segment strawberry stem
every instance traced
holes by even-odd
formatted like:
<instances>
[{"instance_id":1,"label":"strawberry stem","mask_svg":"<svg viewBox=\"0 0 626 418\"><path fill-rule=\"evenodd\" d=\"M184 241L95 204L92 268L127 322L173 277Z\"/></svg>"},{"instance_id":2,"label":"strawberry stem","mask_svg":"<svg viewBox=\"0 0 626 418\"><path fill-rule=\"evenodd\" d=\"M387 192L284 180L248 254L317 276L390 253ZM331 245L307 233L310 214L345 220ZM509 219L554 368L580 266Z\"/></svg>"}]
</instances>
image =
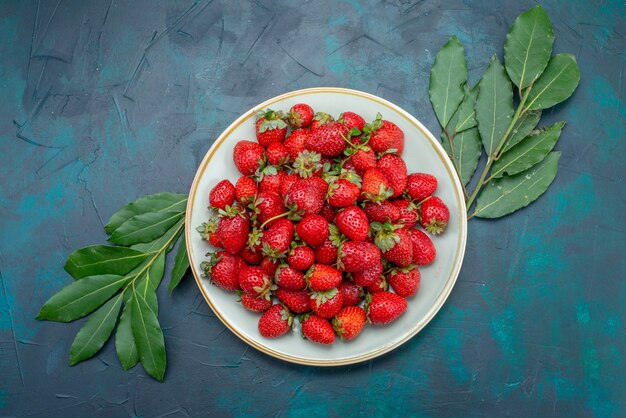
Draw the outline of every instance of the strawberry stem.
<instances>
[{"instance_id":1,"label":"strawberry stem","mask_svg":"<svg viewBox=\"0 0 626 418\"><path fill-rule=\"evenodd\" d=\"M266 225L274 220L287 216L290 212L288 211L270 218L265 221L260 227L260 229L263 229Z\"/></svg>"}]
</instances>

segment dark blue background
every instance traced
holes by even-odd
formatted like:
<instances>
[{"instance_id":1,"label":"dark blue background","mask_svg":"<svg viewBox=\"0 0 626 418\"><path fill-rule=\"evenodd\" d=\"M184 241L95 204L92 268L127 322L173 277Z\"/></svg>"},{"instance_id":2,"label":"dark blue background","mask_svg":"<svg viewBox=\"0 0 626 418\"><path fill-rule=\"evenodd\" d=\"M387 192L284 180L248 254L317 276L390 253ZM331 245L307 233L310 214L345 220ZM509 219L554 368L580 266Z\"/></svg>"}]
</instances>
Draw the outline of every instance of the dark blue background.
<instances>
[{"instance_id":1,"label":"dark blue background","mask_svg":"<svg viewBox=\"0 0 626 418\"><path fill-rule=\"evenodd\" d=\"M545 1L556 32L555 52L574 52L582 70L582 83L570 101L546 112L543 124L562 119L569 121L556 148L562 151L559 174L549 192L530 207L500 221L470 221L468 248L460 278L446 305L427 328L407 344L384 357L350 367L323 369L286 364L249 348L226 329L207 307L190 275L171 298L160 288L160 316L168 352L168 369L162 385L148 377L140 366L124 373L110 342L95 358L71 368L67 365L69 348L82 320L68 325L35 321L34 317L45 300L71 280L61 267L73 249L106 240L101 226L118 207L142 195L160 191L187 191L200 160L218 134L240 114L265 99L287 91L312 86L343 86L377 94L409 110L438 135L438 127L427 96L428 75L435 53L452 34L457 34L466 48L472 84L477 81L494 51L501 55L506 30L518 14L534 5L533 1L312 1L308 2L246 1L120 1L43 0L0 3L0 177L0 282L0 415L58 416L127 415L154 416L217 415L305 416L362 414L445 416L509 415L524 416L617 416L625 412L625 221L624 164L626 16L624 2Z\"/></svg>"}]
</instances>

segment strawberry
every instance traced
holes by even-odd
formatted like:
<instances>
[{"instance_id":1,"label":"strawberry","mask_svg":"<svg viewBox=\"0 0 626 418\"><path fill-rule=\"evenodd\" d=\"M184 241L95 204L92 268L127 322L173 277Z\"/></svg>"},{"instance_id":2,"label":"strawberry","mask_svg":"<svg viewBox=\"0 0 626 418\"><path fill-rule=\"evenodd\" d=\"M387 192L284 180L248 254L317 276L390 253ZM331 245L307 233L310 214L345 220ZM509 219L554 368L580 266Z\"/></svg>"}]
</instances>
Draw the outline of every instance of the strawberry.
<instances>
[{"instance_id":1,"label":"strawberry","mask_svg":"<svg viewBox=\"0 0 626 418\"><path fill-rule=\"evenodd\" d=\"M264 257L259 266L259 268L265 272L269 277L274 277L277 269L279 265L279 261L277 259L270 257Z\"/></svg>"},{"instance_id":2,"label":"strawberry","mask_svg":"<svg viewBox=\"0 0 626 418\"><path fill-rule=\"evenodd\" d=\"M259 192L270 193L280 195L282 189L282 185L283 179L288 175L283 171L276 171L275 174L264 174L261 179L259 183Z\"/></svg>"},{"instance_id":3,"label":"strawberry","mask_svg":"<svg viewBox=\"0 0 626 418\"><path fill-rule=\"evenodd\" d=\"M369 233L370 228L367 216L365 212L357 206L350 206L336 214L335 222L340 231L348 238L353 241L363 241Z\"/></svg>"},{"instance_id":4,"label":"strawberry","mask_svg":"<svg viewBox=\"0 0 626 418\"><path fill-rule=\"evenodd\" d=\"M343 307L359 305L363 299L363 291L362 287L352 282L344 280L338 288L339 292L343 293Z\"/></svg>"},{"instance_id":5,"label":"strawberry","mask_svg":"<svg viewBox=\"0 0 626 418\"><path fill-rule=\"evenodd\" d=\"M320 212L318 213L322 216L330 223L330 222L334 222L335 216L335 210L329 203L325 203Z\"/></svg>"},{"instance_id":6,"label":"strawberry","mask_svg":"<svg viewBox=\"0 0 626 418\"><path fill-rule=\"evenodd\" d=\"M247 246L241 250L239 254L248 265L256 265L260 264L263 258L263 255L260 248L250 248Z\"/></svg>"},{"instance_id":7,"label":"strawberry","mask_svg":"<svg viewBox=\"0 0 626 418\"><path fill-rule=\"evenodd\" d=\"M339 123L333 123L323 126L321 126L314 131L311 132L307 139L307 149L318 153L323 156L336 157L342 154L347 145L346 139L348 135L348 131L346 127Z\"/></svg>"},{"instance_id":8,"label":"strawberry","mask_svg":"<svg viewBox=\"0 0 626 418\"><path fill-rule=\"evenodd\" d=\"M377 161L377 167L383 174L386 177L393 192L391 197L397 197L403 193L407 184L407 168L403 159L397 155L391 154L385 154Z\"/></svg>"},{"instance_id":9,"label":"strawberry","mask_svg":"<svg viewBox=\"0 0 626 418\"><path fill-rule=\"evenodd\" d=\"M310 288L317 291L322 291L329 290L338 286L342 280L342 272L331 266L320 264L314 264L307 272L305 279Z\"/></svg>"},{"instance_id":10,"label":"strawberry","mask_svg":"<svg viewBox=\"0 0 626 418\"><path fill-rule=\"evenodd\" d=\"M257 112L256 133L257 140L262 147L267 148L272 143L277 142L282 143L285 138L287 130L287 125L282 118L283 117L282 112L276 112L270 109Z\"/></svg>"},{"instance_id":11,"label":"strawberry","mask_svg":"<svg viewBox=\"0 0 626 418\"><path fill-rule=\"evenodd\" d=\"M210 205L217 209L224 209L228 206L232 205L234 201L236 193L235 192L235 188L229 180L222 180L214 186L210 192L209 197Z\"/></svg>"},{"instance_id":12,"label":"strawberry","mask_svg":"<svg viewBox=\"0 0 626 418\"><path fill-rule=\"evenodd\" d=\"M420 207L420 225L428 232L432 234L438 234L444 231L449 221L450 217L449 209L439 197L433 196L423 202Z\"/></svg>"},{"instance_id":13,"label":"strawberry","mask_svg":"<svg viewBox=\"0 0 626 418\"><path fill-rule=\"evenodd\" d=\"M301 319L303 336L309 340L321 344L332 344L336 337L333 329L329 321L321 317L311 313L310 315L306 315Z\"/></svg>"},{"instance_id":14,"label":"strawberry","mask_svg":"<svg viewBox=\"0 0 626 418\"><path fill-rule=\"evenodd\" d=\"M361 191L357 185L345 179L340 178L331 184L328 189L328 203L334 207L344 207L354 205Z\"/></svg>"},{"instance_id":15,"label":"strawberry","mask_svg":"<svg viewBox=\"0 0 626 418\"><path fill-rule=\"evenodd\" d=\"M285 255L290 248L291 241L293 240L295 227L289 219L281 218L275 221L266 231L264 231L261 240L262 250L264 255L274 258L279 258Z\"/></svg>"},{"instance_id":16,"label":"strawberry","mask_svg":"<svg viewBox=\"0 0 626 418\"><path fill-rule=\"evenodd\" d=\"M389 287L388 282L385 276L383 275L379 275L381 276L376 277L374 281L369 285L364 287L366 290L371 293L376 293L381 292L388 291Z\"/></svg>"},{"instance_id":17,"label":"strawberry","mask_svg":"<svg viewBox=\"0 0 626 418\"><path fill-rule=\"evenodd\" d=\"M382 116L378 113L376 120L369 125L371 132L368 144L372 149L376 153L392 152L400 156L402 155L404 146L404 133L398 126L391 122L386 120L382 120Z\"/></svg>"},{"instance_id":18,"label":"strawberry","mask_svg":"<svg viewBox=\"0 0 626 418\"><path fill-rule=\"evenodd\" d=\"M312 121L314 116L314 112L312 107L307 104L299 103L292 106L288 114L288 119L290 126L294 129L303 128L308 126Z\"/></svg>"},{"instance_id":19,"label":"strawberry","mask_svg":"<svg viewBox=\"0 0 626 418\"><path fill-rule=\"evenodd\" d=\"M217 233L219 221L219 217L213 217L209 219L209 220L195 229L200 233L201 238L207 241L215 247L222 247L221 243L219 240L219 236Z\"/></svg>"},{"instance_id":20,"label":"strawberry","mask_svg":"<svg viewBox=\"0 0 626 418\"><path fill-rule=\"evenodd\" d=\"M329 319L335 316L343 306L343 294L335 288L325 291L315 291L310 294L310 307L314 313L323 318Z\"/></svg>"},{"instance_id":21,"label":"strawberry","mask_svg":"<svg viewBox=\"0 0 626 418\"><path fill-rule=\"evenodd\" d=\"M338 253L338 249L336 245L328 238L326 240L315 248L315 259L316 263L331 265L337 262Z\"/></svg>"},{"instance_id":22,"label":"strawberry","mask_svg":"<svg viewBox=\"0 0 626 418\"><path fill-rule=\"evenodd\" d=\"M326 126L333 123L334 122L334 118L329 114L324 112L316 112L310 126L311 132L315 131L321 127Z\"/></svg>"},{"instance_id":23,"label":"strawberry","mask_svg":"<svg viewBox=\"0 0 626 418\"><path fill-rule=\"evenodd\" d=\"M298 129L293 131L292 131L290 135L286 138L283 144L286 148L290 156L291 161L295 161L301 152L305 151L306 147L307 138L310 132L308 129Z\"/></svg>"},{"instance_id":24,"label":"strawberry","mask_svg":"<svg viewBox=\"0 0 626 418\"><path fill-rule=\"evenodd\" d=\"M300 314L311 311L310 299L309 292L302 290L289 290L281 288L276 290L276 295L279 300L293 312L297 314Z\"/></svg>"},{"instance_id":25,"label":"strawberry","mask_svg":"<svg viewBox=\"0 0 626 418\"><path fill-rule=\"evenodd\" d=\"M292 249L288 255L287 261L290 267L297 270L302 271L306 270L312 266L315 260L315 255L314 251L310 247L304 246L297 246Z\"/></svg>"},{"instance_id":26,"label":"strawberry","mask_svg":"<svg viewBox=\"0 0 626 418\"><path fill-rule=\"evenodd\" d=\"M413 249L413 263L419 266L424 266L433 262L436 256L436 250L434 245L430 238L422 231L415 229L410 229L410 231Z\"/></svg>"},{"instance_id":27,"label":"strawberry","mask_svg":"<svg viewBox=\"0 0 626 418\"><path fill-rule=\"evenodd\" d=\"M397 222L400 217L400 213L397 207L389 201L384 201L377 203L373 203L369 202L364 205L364 210L370 221L383 223L389 221L393 223Z\"/></svg>"},{"instance_id":28,"label":"strawberry","mask_svg":"<svg viewBox=\"0 0 626 418\"><path fill-rule=\"evenodd\" d=\"M359 146L348 151L350 157L348 161L353 165L354 169L358 174L362 176L367 170L372 168L376 168L377 164L376 154L372 151L370 147L366 146Z\"/></svg>"},{"instance_id":29,"label":"strawberry","mask_svg":"<svg viewBox=\"0 0 626 418\"><path fill-rule=\"evenodd\" d=\"M371 168L364 172L362 182L362 194L365 199L374 202L381 202L390 197L393 193L388 180L381 171L375 168Z\"/></svg>"},{"instance_id":30,"label":"strawberry","mask_svg":"<svg viewBox=\"0 0 626 418\"><path fill-rule=\"evenodd\" d=\"M274 193L264 192L260 192L257 197L254 208L257 217L257 221L261 224L263 224L267 221L285 212L285 207L282 199ZM267 226L271 226L276 220L272 220L268 222Z\"/></svg>"},{"instance_id":31,"label":"strawberry","mask_svg":"<svg viewBox=\"0 0 626 418\"><path fill-rule=\"evenodd\" d=\"M309 245L314 247L324 242L329 235L329 225L327 220L320 215L312 214L308 215L305 215L297 225L296 230L300 239Z\"/></svg>"},{"instance_id":32,"label":"strawberry","mask_svg":"<svg viewBox=\"0 0 626 418\"><path fill-rule=\"evenodd\" d=\"M382 251L382 257L400 267L407 267L412 261L413 251L411 238L409 232L400 225L394 225L390 223L381 224L373 222L371 225L372 230L376 232L375 241L376 246Z\"/></svg>"},{"instance_id":33,"label":"strawberry","mask_svg":"<svg viewBox=\"0 0 626 418\"><path fill-rule=\"evenodd\" d=\"M437 188L437 180L435 176L425 173L413 173L407 176L407 193L414 201L420 201L432 195Z\"/></svg>"},{"instance_id":34,"label":"strawberry","mask_svg":"<svg viewBox=\"0 0 626 418\"><path fill-rule=\"evenodd\" d=\"M367 320L365 310L358 306L349 306L341 309L333 319L332 324L333 328L338 336L343 340L352 340L360 334Z\"/></svg>"},{"instance_id":35,"label":"strawberry","mask_svg":"<svg viewBox=\"0 0 626 418\"><path fill-rule=\"evenodd\" d=\"M348 111L341 114L338 122L344 124L349 131L353 129L358 129L356 130L362 131L365 124L364 119L359 115L353 112Z\"/></svg>"},{"instance_id":36,"label":"strawberry","mask_svg":"<svg viewBox=\"0 0 626 418\"><path fill-rule=\"evenodd\" d=\"M292 185L300 178L297 174L288 174L284 176L281 183L280 196L284 199Z\"/></svg>"},{"instance_id":37,"label":"strawberry","mask_svg":"<svg viewBox=\"0 0 626 418\"><path fill-rule=\"evenodd\" d=\"M204 273L202 277L210 278L213 283L224 290L233 291L240 289L238 277L239 270L242 265L243 261L240 257L230 254L224 250L216 253L209 253L209 261L201 262L201 267Z\"/></svg>"},{"instance_id":38,"label":"strawberry","mask_svg":"<svg viewBox=\"0 0 626 418\"><path fill-rule=\"evenodd\" d=\"M250 224L249 220L241 213L239 209L235 207L231 207L230 210L224 212L223 216L220 220L218 225L217 232L221 246L227 251L232 254L236 254L240 252L242 248L246 245L247 241Z\"/></svg>"},{"instance_id":39,"label":"strawberry","mask_svg":"<svg viewBox=\"0 0 626 418\"><path fill-rule=\"evenodd\" d=\"M395 320L404 313L407 307L407 303L405 299L394 293L384 291L369 295L368 295L366 304L367 306L366 310L371 323L376 325L387 324Z\"/></svg>"},{"instance_id":40,"label":"strawberry","mask_svg":"<svg viewBox=\"0 0 626 418\"><path fill-rule=\"evenodd\" d=\"M309 150L305 150L300 152L296 158L293 165L293 170L299 177L305 178L315 176L319 176L323 171L324 165L322 161L322 156L318 153Z\"/></svg>"},{"instance_id":41,"label":"strawberry","mask_svg":"<svg viewBox=\"0 0 626 418\"><path fill-rule=\"evenodd\" d=\"M264 152L264 148L257 143L245 140L241 140L235 145L233 153L233 159L236 166L242 175L253 175L263 163Z\"/></svg>"},{"instance_id":42,"label":"strawberry","mask_svg":"<svg viewBox=\"0 0 626 418\"><path fill-rule=\"evenodd\" d=\"M316 177L301 179L297 180L290 188L285 198L285 202L287 206L292 213L295 219L308 214L315 214L320 211L324 204L324 199L328 185L323 179ZM321 181L325 185L323 190L318 181Z\"/></svg>"},{"instance_id":43,"label":"strawberry","mask_svg":"<svg viewBox=\"0 0 626 418\"><path fill-rule=\"evenodd\" d=\"M258 188L256 182L252 178L245 176L241 176L237 181L235 185L235 192L236 198L242 205L246 205L252 201L258 192Z\"/></svg>"},{"instance_id":44,"label":"strawberry","mask_svg":"<svg viewBox=\"0 0 626 418\"><path fill-rule=\"evenodd\" d=\"M289 161L290 157L289 149L282 143L278 142L274 142L269 144L266 150L266 155L268 163L275 166L280 166L284 165Z\"/></svg>"},{"instance_id":45,"label":"strawberry","mask_svg":"<svg viewBox=\"0 0 626 418\"><path fill-rule=\"evenodd\" d=\"M366 269L357 271L352 273L353 282L359 286L365 287L370 285L374 283L383 273L384 267L381 261L370 267Z\"/></svg>"},{"instance_id":46,"label":"strawberry","mask_svg":"<svg viewBox=\"0 0 626 418\"><path fill-rule=\"evenodd\" d=\"M262 313L268 310L272 305L271 299L263 297L256 297L249 295L244 292L240 291L240 301L243 307L250 311L255 312Z\"/></svg>"},{"instance_id":47,"label":"strawberry","mask_svg":"<svg viewBox=\"0 0 626 418\"><path fill-rule=\"evenodd\" d=\"M419 289L421 275L417 267L410 267L399 269L392 269L387 277L389 284L393 289L396 294L405 298L410 297L415 295Z\"/></svg>"},{"instance_id":48,"label":"strawberry","mask_svg":"<svg viewBox=\"0 0 626 418\"><path fill-rule=\"evenodd\" d=\"M244 266L239 270L238 277L239 285L244 292L252 296L257 297L265 296L269 292L272 285L272 282L269 275L259 267L253 266Z\"/></svg>"},{"instance_id":49,"label":"strawberry","mask_svg":"<svg viewBox=\"0 0 626 418\"><path fill-rule=\"evenodd\" d=\"M289 290L301 290L306 287L306 283L303 273L293 268L286 264L281 264L277 269L275 273L275 281L277 285L281 288Z\"/></svg>"},{"instance_id":50,"label":"strawberry","mask_svg":"<svg viewBox=\"0 0 626 418\"><path fill-rule=\"evenodd\" d=\"M397 208L399 212L399 216L397 222L401 223L405 228L413 228L416 224L419 218L419 214L416 206L413 202L403 199L399 199L391 202L392 205Z\"/></svg>"},{"instance_id":51,"label":"strawberry","mask_svg":"<svg viewBox=\"0 0 626 418\"><path fill-rule=\"evenodd\" d=\"M292 328L293 322L293 317L287 308L280 304L274 304L263 314L259 320L258 327L260 333L263 337L270 338L275 338L284 335Z\"/></svg>"},{"instance_id":52,"label":"strawberry","mask_svg":"<svg viewBox=\"0 0 626 418\"><path fill-rule=\"evenodd\" d=\"M347 241L341 245L338 255L338 267L347 272L354 272L371 268L380 263L381 253L377 246L371 243L362 241Z\"/></svg>"}]
</instances>

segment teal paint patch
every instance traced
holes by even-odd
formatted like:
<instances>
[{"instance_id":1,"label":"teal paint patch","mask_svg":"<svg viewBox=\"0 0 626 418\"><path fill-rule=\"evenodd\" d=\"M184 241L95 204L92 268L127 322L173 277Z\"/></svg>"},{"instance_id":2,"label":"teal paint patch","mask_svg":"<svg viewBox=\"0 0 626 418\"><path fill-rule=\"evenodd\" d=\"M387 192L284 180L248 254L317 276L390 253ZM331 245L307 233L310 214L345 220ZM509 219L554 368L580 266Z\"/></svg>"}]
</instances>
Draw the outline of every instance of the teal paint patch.
<instances>
[{"instance_id":1,"label":"teal paint patch","mask_svg":"<svg viewBox=\"0 0 626 418\"><path fill-rule=\"evenodd\" d=\"M576 306L576 314L577 322L582 325L587 325L590 321L590 317L589 310L587 305L583 303Z\"/></svg>"},{"instance_id":2,"label":"teal paint patch","mask_svg":"<svg viewBox=\"0 0 626 418\"><path fill-rule=\"evenodd\" d=\"M346 25L349 22L347 17L344 15L338 15L336 16L330 15L327 20L327 23L330 27L334 27Z\"/></svg>"},{"instance_id":3,"label":"teal paint patch","mask_svg":"<svg viewBox=\"0 0 626 418\"><path fill-rule=\"evenodd\" d=\"M0 389L0 409L5 407L7 402L8 394L9 393L5 390L4 389Z\"/></svg>"}]
</instances>

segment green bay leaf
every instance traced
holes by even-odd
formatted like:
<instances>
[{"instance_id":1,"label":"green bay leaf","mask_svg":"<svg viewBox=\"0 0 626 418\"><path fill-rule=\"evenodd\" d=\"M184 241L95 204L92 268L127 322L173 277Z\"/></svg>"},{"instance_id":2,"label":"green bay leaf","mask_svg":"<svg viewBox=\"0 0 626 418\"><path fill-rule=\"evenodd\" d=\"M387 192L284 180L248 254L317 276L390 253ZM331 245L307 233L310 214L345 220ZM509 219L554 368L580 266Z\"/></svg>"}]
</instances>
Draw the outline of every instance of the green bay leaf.
<instances>
[{"instance_id":1,"label":"green bay leaf","mask_svg":"<svg viewBox=\"0 0 626 418\"><path fill-rule=\"evenodd\" d=\"M149 375L162 382L164 376L166 365L166 357L164 339L163 333L156 315L141 294L133 289L133 294L131 298L132 304L132 326L133 336L137 346L139 357L144 368Z\"/></svg>"},{"instance_id":2,"label":"green bay leaf","mask_svg":"<svg viewBox=\"0 0 626 418\"><path fill-rule=\"evenodd\" d=\"M558 122L542 130L537 134L529 137L502 155L492 166L491 176L495 178L501 177L506 174L513 175L521 172L529 168L543 160L553 148L559 138L565 122Z\"/></svg>"},{"instance_id":3,"label":"green bay leaf","mask_svg":"<svg viewBox=\"0 0 626 418\"><path fill-rule=\"evenodd\" d=\"M130 245L140 243L145 243L161 237L171 227L182 218L184 212L150 212L135 216L126 221L115 230L109 238L109 241L121 245Z\"/></svg>"},{"instance_id":4,"label":"green bay leaf","mask_svg":"<svg viewBox=\"0 0 626 418\"><path fill-rule=\"evenodd\" d=\"M148 255L140 251L125 247L101 245L93 245L75 251L69 256L65 265L65 270L76 279L80 279L89 276L104 274L109 274L124 275L134 268L146 258Z\"/></svg>"},{"instance_id":5,"label":"green bay leaf","mask_svg":"<svg viewBox=\"0 0 626 418\"><path fill-rule=\"evenodd\" d=\"M478 125L475 118L475 105L479 90L478 85L466 93L464 99L450 123L450 126L454 126L454 132L462 132Z\"/></svg>"},{"instance_id":6,"label":"green bay leaf","mask_svg":"<svg viewBox=\"0 0 626 418\"><path fill-rule=\"evenodd\" d=\"M175 260L175 264L172 270L171 275L171 280L169 285L169 289L170 295L174 288L179 284L189 267L189 263L186 244L186 240L183 234L176 256Z\"/></svg>"},{"instance_id":7,"label":"green bay leaf","mask_svg":"<svg viewBox=\"0 0 626 418\"><path fill-rule=\"evenodd\" d=\"M74 365L91 357L99 351L109 338L115 326L122 303L123 296L121 292L119 295L111 299L92 314L77 334L70 351L70 365Z\"/></svg>"},{"instance_id":8,"label":"green bay leaf","mask_svg":"<svg viewBox=\"0 0 626 418\"><path fill-rule=\"evenodd\" d=\"M554 33L550 19L540 4L519 15L508 32L504 47L504 58L506 70L513 83L521 89L526 88L541 75L549 62L554 40Z\"/></svg>"},{"instance_id":9,"label":"green bay leaf","mask_svg":"<svg viewBox=\"0 0 626 418\"><path fill-rule=\"evenodd\" d=\"M164 275L165 257L165 253L162 252L139 279L136 285L137 290L148 303L151 309L158 315L158 301L156 291Z\"/></svg>"},{"instance_id":10,"label":"green bay leaf","mask_svg":"<svg viewBox=\"0 0 626 418\"><path fill-rule=\"evenodd\" d=\"M513 176L506 176L491 181L481 190L476 201L475 216L483 218L498 218L509 214L526 206L535 200L545 192L556 176L560 151L551 153L540 163L527 170Z\"/></svg>"},{"instance_id":11,"label":"green bay leaf","mask_svg":"<svg viewBox=\"0 0 626 418\"><path fill-rule=\"evenodd\" d=\"M470 181L477 167L482 151L480 136L476 127L456 134L452 141L453 148L451 151L449 142L445 136L445 133L442 134L442 143L446 152L454 157L454 162L460 175L461 181L465 186Z\"/></svg>"},{"instance_id":12,"label":"green bay leaf","mask_svg":"<svg viewBox=\"0 0 626 418\"><path fill-rule=\"evenodd\" d=\"M526 112L519 117L513 127L510 135L502 151L505 152L517 144L522 140L528 136L537 125L541 116L541 110L536 111L530 111Z\"/></svg>"},{"instance_id":13,"label":"green bay leaf","mask_svg":"<svg viewBox=\"0 0 626 418\"><path fill-rule=\"evenodd\" d=\"M513 94L511 84L503 67L495 55L494 55L490 64L483 76L479 84L479 92L475 103L476 118L481 139L485 150L488 156L491 156L500 142L510 122L514 112L513 105Z\"/></svg>"},{"instance_id":14,"label":"green bay leaf","mask_svg":"<svg viewBox=\"0 0 626 418\"><path fill-rule=\"evenodd\" d=\"M125 277L117 275L108 274L106 275L98 275L86 277L69 284L54 295L44 304L37 318L41 320L48 320L60 322L70 322L84 316L98 308L112 296L129 280Z\"/></svg>"},{"instance_id":15,"label":"green bay leaf","mask_svg":"<svg viewBox=\"0 0 626 418\"><path fill-rule=\"evenodd\" d=\"M182 233L184 224L184 218L182 218L167 231L166 233L152 241L145 243L141 243L132 245L131 248L148 253L156 252L161 250L163 246L167 245L167 248L164 249L167 254L171 250L179 236Z\"/></svg>"},{"instance_id":16,"label":"green bay leaf","mask_svg":"<svg viewBox=\"0 0 626 418\"><path fill-rule=\"evenodd\" d=\"M116 351L124 370L128 370L136 365L139 361L139 357L132 331L132 326L131 322L132 318L132 305L130 299L131 292L127 291L125 294L125 305L117 328L115 341Z\"/></svg>"},{"instance_id":17,"label":"green bay leaf","mask_svg":"<svg viewBox=\"0 0 626 418\"><path fill-rule=\"evenodd\" d=\"M121 225L129 219L137 215L152 212L181 212L185 211L187 202L187 195L176 193L165 192L163 193L158 193L142 197L126 205L111 216L110 220L104 228L107 233L111 234Z\"/></svg>"},{"instance_id":18,"label":"green bay leaf","mask_svg":"<svg viewBox=\"0 0 626 418\"><path fill-rule=\"evenodd\" d=\"M439 51L436 56L430 73L429 90L429 97L436 115L442 127L446 127L449 121L464 98L464 85L467 81L467 65L462 44L456 36L452 36L444 46Z\"/></svg>"},{"instance_id":19,"label":"green bay leaf","mask_svg":"<svg viewBox=\"0 0 626 418\"><path fill-rule=\"evenodd\" d=\"M558 54L551 59L542 75L533 85L528 97L525 108L533 110L549 108L565 100L571 96L577 87L580 80L580 71L574 56L570 54Z\"/></svg>"}]
</instances>

